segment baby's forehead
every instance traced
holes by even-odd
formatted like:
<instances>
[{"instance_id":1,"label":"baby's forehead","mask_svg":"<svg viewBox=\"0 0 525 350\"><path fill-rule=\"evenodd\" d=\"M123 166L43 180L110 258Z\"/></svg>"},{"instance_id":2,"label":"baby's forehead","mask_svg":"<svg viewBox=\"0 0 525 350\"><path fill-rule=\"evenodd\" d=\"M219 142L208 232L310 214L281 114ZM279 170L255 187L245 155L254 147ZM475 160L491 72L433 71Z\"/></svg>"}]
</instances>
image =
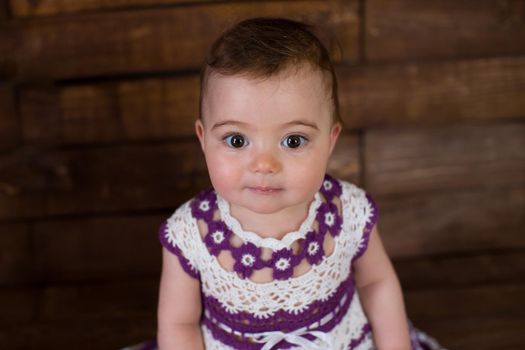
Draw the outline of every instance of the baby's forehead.
<instances>
[{"instance_id":1,"label":"baby's forehead","mask_svg":"<svg viewBox=\"0 0 525 350\"><path fill-rule=\"evenodd\" d=\"M201 80L201 102L207 98L208 92L227 89L231 91L240 90L244 90L251 87L257 88L260 92L262 87L271 90L276 90L280 88L280 92L286 92L283 89L287 87L292 88L302 85L307 85L308 89L324 95L330 98L332 91L331 75L320 70L302 66L293 66L287 69L271 75L262 75L256 72L247 71L230 74L225 74L220 72L214 71L209 72L205 78Z\"/></svg>"},{"instance_id":2,"label":"baby's forehead","mask_svg":"<svg viewBox=\"0 0 525 350\"><path fill-rule=\"evenodd\" d=\"M287 72L283 74L267 77L254 77L243 74L226 75L215 73L209 77L207 91L203 96L201 108L201 119L209 121L213 123L225 120L236 119L272 122L277 125L284 122L298 119L314 121L324 123L325 117L328 122L332 121L333 104L324 84L322 75L317 72Z\"/></svg>"}]
</instances>

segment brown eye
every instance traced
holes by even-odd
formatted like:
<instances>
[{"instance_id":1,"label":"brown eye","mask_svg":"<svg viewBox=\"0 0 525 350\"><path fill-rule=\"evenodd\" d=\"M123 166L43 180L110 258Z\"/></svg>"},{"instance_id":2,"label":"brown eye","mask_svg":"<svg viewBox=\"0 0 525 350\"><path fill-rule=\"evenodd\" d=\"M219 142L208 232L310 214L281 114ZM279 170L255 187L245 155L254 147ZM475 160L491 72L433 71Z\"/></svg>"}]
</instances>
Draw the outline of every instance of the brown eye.
<instances>
[{"instance_id":1,"label":"brown eye","mask_svg":"<svg viewBox=\"0 0 525 350\"><path fill-rule=\"evenodd\" d=\"M246 142L244 136L238 134L234 134L234 135L227 136L224 140L228 146L232 147L233 148L241 148L245 146Z\"/></svg>"},{"instance_id":2,"label":"brown eye","mask_svg":"<svg viewBox=\"0 0 525 350\"><path fill-rule=\"evenodd\" d=\"M293 148L291 149L297 148L305 144L308 141L303 136L297 135L291 135L287 137L286 137L284 141L284 146L288 148Z\"/></svg>"}]
</instances>

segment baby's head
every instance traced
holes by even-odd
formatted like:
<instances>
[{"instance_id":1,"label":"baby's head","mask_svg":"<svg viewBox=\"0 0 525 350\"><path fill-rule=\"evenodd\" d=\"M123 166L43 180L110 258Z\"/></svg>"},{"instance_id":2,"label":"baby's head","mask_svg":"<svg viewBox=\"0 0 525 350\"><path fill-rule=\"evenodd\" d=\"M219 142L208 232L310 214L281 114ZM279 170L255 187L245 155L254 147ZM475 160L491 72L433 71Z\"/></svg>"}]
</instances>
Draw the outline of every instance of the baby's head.
<instances>
[{"instance_id":1,"label":"baby's head","mask_svg":"<svg viewBox=\"0 0 525 350\"><path fill-rule=\"evenodd\" d=\"M258 80L274 77L282 73L293 73L303 69L308 69L310 74L319 74L323 79L323 87L331 102L333 122L343 124L339 111L339 106L336 75L327 50L317 37L311 31L312 27L304 23L282 18L254 18L242 21L224 33L217 39L208 52L200 77L200 117L203 118L203 104L206 94L210 76L215 75L233 76L238 75Z\"/></svg>"},{"instance_id":2,"label":"baby's head","mask_svg":"<svg viewBox=\"0 0 525 350\"><path fill-rule=\"evenodd\" d=\"M201 73L200 117L196 122L196 132L205 155L211 181L217 193L234 205L262 214L269 214L283 209L298 210L310 201L321 186L329 158L342 127L338 104L336 78L327 50L311 31L308 25L290 20L273 18L254 18L239 23L219 37L210 50Z\"/></svg>"}]
</instances>

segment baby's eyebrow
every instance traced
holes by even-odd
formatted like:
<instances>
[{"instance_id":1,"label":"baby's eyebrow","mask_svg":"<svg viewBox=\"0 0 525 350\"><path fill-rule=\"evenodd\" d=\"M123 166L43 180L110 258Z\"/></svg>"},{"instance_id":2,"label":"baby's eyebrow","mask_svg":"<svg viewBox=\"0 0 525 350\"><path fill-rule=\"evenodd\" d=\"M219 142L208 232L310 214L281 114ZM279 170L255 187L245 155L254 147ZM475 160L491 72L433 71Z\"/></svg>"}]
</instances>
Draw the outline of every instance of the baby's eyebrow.
<instances>
[{"instance_id":1,"label":"baby's eyebrow","mask_svg":"<svg viewBox=\"0 0 525 350\"><path fill-rule=\"evenodd\" d=\"M314 123L304 120L292 120L294 121L287 122L281 125L284 127L288 127L298 125L304 126L312 128L316 130L319 130L318 126ZM228 120L216 123L212 126L211 130L214 130L223 126L231 125L249 127L249 123L233 120Z\"/></svg>"},{"instance_id":2,"label":"baby's eyebrow","mask_svg":"<svg viewBox=\"0 0 525 350\"><path fill-rule=\"evenodd\" d=\"M227 120L222 122L216 123L212 126L211 130L213 130L223 126L232 125L243 126L247 126L250 124L239 121L231 120Z\"/></svg>"},{"instance_id":3,"label":"baby's eyebrow","mask_svg":"<svg viewBox=\"0 0 525 350\"><path fill-rule=\"evenodd\" d=\"M314 123L304 120L295 120L283 124L284 127L294 126L296 125L300 125L312 128L316 130L319 130L318 126Z\"/></svg>"}]
</instances>

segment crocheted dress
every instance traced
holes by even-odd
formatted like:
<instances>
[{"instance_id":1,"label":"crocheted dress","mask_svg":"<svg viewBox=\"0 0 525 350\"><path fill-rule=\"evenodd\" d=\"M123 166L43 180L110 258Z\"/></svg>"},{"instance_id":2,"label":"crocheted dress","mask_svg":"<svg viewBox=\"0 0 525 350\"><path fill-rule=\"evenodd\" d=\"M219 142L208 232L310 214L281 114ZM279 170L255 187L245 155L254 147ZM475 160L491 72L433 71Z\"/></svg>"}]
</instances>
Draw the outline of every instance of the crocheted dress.
<instances>
[{"instance_id":1,"label":"crocheted dress","mask_svg":"<svg viewBox=\"0 0 525 350\"><path fill-rule=\"evenodd\" d=\"M280 240L261 237L255 233L244 231L239 222L230 215L229 204L212 189L203 192L184 204L160 227L159 238L164 247L177 256L185 272L201 282L203 312L201 327L206 350L240 349L253 350L288 349L374 349L371 326L362 308L353 277L352 265L366 250L370 233L377 220L377 208L370 195L353 184L335 179L327 175L321 188L309 206L308 215L297 231L288 233ZM442 349L434 340L409 324L413 350ZM262 282L253 280L257 273L261 276L271 276L269 280ZM142 347L154 349L155 343Z\"/></svg>"}]
</instances>

